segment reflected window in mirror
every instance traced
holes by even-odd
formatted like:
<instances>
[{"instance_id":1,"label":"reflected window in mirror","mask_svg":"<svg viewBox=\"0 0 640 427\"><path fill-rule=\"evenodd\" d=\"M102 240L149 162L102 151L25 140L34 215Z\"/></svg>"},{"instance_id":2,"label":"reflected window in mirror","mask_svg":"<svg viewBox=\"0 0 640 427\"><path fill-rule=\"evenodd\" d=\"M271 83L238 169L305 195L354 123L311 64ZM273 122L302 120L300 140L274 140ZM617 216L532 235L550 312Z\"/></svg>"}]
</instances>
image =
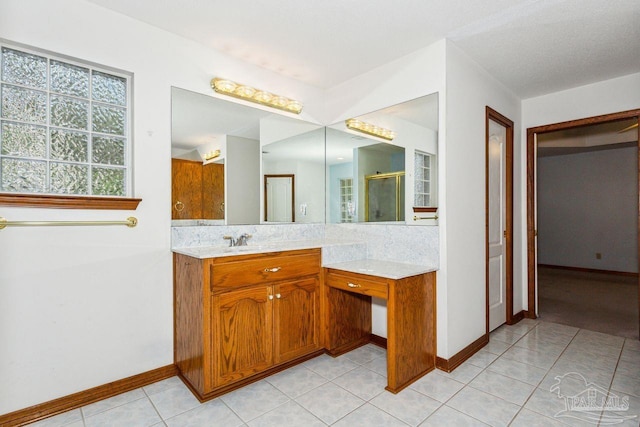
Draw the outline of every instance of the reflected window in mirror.
<instances>
[{"instance_id":1,"label":"reflected window in mirror","mask_svg":"<svg viewBox=\"0 0 640 427\"><path fill-rule=\"evenodd\" d=\"M434 155L416 150L414 157L415 174L414 175L414 207L428 207L436 205L433 195L433 167Z\"/></svg>"},{"instance_id":2,"label":"reflected window in mirror","mask_svg":"<svg viewBox=\"0 0 640 427\"><path fill-rule=\"evenodd\" d=\"M349 223L354 222L355 210L355 204L353 198L353 178L343 178L339 179L340 185L340 223Z\"/></svg>"}]
</instances>

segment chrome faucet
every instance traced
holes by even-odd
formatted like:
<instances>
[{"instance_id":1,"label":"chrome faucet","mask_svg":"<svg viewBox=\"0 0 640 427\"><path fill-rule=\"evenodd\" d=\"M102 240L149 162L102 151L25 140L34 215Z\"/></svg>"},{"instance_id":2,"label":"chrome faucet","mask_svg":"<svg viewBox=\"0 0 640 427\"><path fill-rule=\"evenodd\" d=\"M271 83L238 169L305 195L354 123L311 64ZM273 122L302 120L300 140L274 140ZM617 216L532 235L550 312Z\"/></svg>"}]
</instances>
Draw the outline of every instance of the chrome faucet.
<instances>
[{"instance_id":1,"label":"chrome faucet","mask_svg":"<svg viewBox=\"0 0 640 427\"><path fill-rule=\"evenodd\" d=\"M230 242L229 246L231 247L240 246L247 246L247 240L252 237L250 234L244 233L237 238L235 238L231 236L223 236L224 240L229 240Z\"/></svg>"},{"instance_id":2,"label":"chrome faucet","mask_svg":"<svg viewBox=\"0 0 640 427\"><path fill-rule=\"evenodd\" d=\"M252 236L246 233L244 233L238 237L236 241L236 246L247 246L247 240Z\"/></svg>"}]
</instances>

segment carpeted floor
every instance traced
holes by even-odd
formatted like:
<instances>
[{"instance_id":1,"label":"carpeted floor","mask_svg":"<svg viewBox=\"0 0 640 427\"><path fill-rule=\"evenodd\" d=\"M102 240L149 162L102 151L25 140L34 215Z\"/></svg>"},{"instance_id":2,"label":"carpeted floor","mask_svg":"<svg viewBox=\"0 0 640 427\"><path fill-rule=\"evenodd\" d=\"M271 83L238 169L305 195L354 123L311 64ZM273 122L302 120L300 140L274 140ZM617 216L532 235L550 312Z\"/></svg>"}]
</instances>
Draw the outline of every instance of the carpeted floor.
<instances>
[{"instance_id":1,"label":"carpeted floor","mask_svg":"<svg viewBox=\"0 0 640 427\"><path fill-rule=\"evenodd\" d=\"M544 267L538 267L538 308L540 320L557 323L628 338L639 339L638 321L639 317L638 308L638 279L634 277L602 273L591 273Z\"/></svg>"}]
</instances>

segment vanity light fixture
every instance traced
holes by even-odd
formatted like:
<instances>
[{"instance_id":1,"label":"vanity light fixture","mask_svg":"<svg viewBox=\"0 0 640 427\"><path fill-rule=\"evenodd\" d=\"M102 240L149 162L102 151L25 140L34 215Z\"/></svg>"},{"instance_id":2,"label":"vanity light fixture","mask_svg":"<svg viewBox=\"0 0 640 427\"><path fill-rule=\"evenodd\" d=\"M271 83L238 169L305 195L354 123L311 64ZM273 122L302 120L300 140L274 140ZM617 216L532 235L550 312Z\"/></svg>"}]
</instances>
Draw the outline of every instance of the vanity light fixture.
<instances>
[{"instance_id":1,"label":"vanity light fixture","mask_svg":"<svg viewBox=\"0 0 640 427\"><path fill-rule=\"evenodd\" d=\"M248 86L237 83L230 80L215 77L211 82L211 86L215 92L278 109L292 113L300 114L303 108L302 104L298 101Z\"/></svg>"},{"instance_id":2,"label":"vanity light fixture","mask_svg":"<svg viewBox=\"0 0 640 427\"><path fill-rule=\"evenodd\" d=\"M204 156L204 160L207 161L212 160L220 156L221 152L218 148L217 150L211 151L205 154Z\"/></svg>"},{"instance_id":3,"label":"vanity light fixture","mask_svg":"<svg viewBox=\"0 0 640 427\"><path fill-rule=\"evenodd\" d=\"M372 124L361 121L357 119L347 119L345 122L346 127L350 129L387 140L392 141L396 136L394 132L388 129L383 128Z\"/></svg>"}]
</instances>

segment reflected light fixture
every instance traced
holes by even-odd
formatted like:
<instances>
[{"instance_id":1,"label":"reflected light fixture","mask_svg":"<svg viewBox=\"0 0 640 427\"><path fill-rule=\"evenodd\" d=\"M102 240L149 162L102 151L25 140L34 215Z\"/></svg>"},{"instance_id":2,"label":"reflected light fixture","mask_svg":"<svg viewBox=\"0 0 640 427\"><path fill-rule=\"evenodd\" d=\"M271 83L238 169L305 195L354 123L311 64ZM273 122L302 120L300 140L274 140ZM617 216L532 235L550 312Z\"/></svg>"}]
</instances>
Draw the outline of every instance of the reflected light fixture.
<instances>
[{"instance_id":1,"label":"reflected light fixture","mask_svg":"<svg viewBox=\"0 0 640 427\"><path fill-rule=\"evenodd\" d=\"M345 122L346 127L352 130L356 131L381 138L390 141L394 139L396 135L393 131L368 123L361 121L357 119L347 119Z\"/></svg>"},{"instance_id":2,"label":"reflected light fixture","mask_svg":"<svg viewBox=\"0 0 640 427\"><path fill-rule=\"evenodd\" d=\"M211 86L215 92L263 105L296 114L300 114L303 108L302 104L298 101L248 86L237 83L230 80L215 77L211 82Z\"/></svg>"},{"instance_id":3,"label":"reflected light fixture","mask_svg":"<svg viewBox=\"0 0 640 427\"><path fill-rule=\"evenodd\" d=\"M207 161L212 160L220 156L221 152L218 148L217 150L211 151L205 154L204 156L204 160Z\"/></svg>"}]
</instances>

